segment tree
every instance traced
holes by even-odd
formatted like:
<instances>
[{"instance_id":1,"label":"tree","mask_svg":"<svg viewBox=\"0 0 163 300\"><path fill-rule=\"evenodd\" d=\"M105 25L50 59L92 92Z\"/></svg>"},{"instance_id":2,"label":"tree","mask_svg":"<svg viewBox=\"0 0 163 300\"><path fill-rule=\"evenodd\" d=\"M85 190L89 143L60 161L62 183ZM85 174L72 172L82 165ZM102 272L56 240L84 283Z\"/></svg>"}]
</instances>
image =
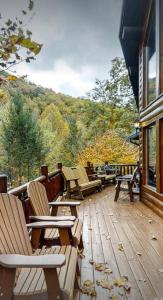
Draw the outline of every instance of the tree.
<instances>
[{"instance_id":1,"label":"tree","mask_svg":"<svg viewBox=\"0 0 163 300\"><path fill-rule=\"evenodd\" d=\"M119 106L117 107L129 105L129 103L131 107L135 109L136 107L132 89L129 78L124 59L117 57L116 58L112 60L112 64L111 69L109 73L108 79L102 80L96 79L95 83L95 87L89 94L89 95L93 100L105 102L112 105L114 107Z\"/></svg>"},{"instance_id":2,"label":"tree","mask_svg":"<svg viewBox=\"0 0 163 300\"><path fill-rule=\"evenodd\" d=\"M14 20L9 19L1 26L0 31L0 65L1 69L0 70L1 72L10 68L14 65L19 63L25 60L28 64L31 60L35 59L35 55L36 55L40 52L42 45L36 42L31 39L32 33L31 31L27 29L23 20L16 17L15 16ZM28 8L26 10L22 10L22 14L23 16L27 16L29 12L33 11L34 4L33 0L28 0L29 2ZM22 49L25 49L26 51L25 55L22 54ZM7 79L12 80L12 76L10 74L11 78L10 77ZM1 13L0 15L0 19L2 19Z\"/></svg>"},{"instance_id":3,"label":"tree","mask_svg":"<svg viewBox=\"0 0 163 300\"><path fill-rule=\"evenodd\" d=\"M15 94L13 97L9 107L9 112L6 120L2 122L2 143L4 150L6 164L10 177L16 179L16 182L22 183L23 176L28 178L28 181L36 170L37 170L44 158L44 152L42 136L41 132L39 127L33 119L32 114L29 108L24 109L24 103L22 98L19 94Z\"/></svg>"},{"instance_id":4,"label":"tree","mask_svg":"<svg viewBox=\"0 0 163 300\"><path fill-rule=\"evenodd\" d=\"M116 130L108 130L104 135L100 136L97 137L93 143L87 147L80 153L79 152L78 159L79 163L85 165L87 161L91 161L93 163L104 163L105 161L109 161L109 163L117 164L122 163L136 163L138 159L138 147L131 144L131 143L127 142L125 138L123 136L123 132L120 132Z\"/></svg>"},{"instance_id":5,"label":"tree","mask_svg":"<svg viewBox=\"0 0 163 300\"><path fill-rule=\"evenodd\" d=\"M71 166L77 162L77 155L79 151L81 144L80 135L81 137L80 131L79 131L76 123L76 119L72 116L68 116L67 119L69 126L69 135L65 138L62 149L63 152L62 153L61 160L65 165L70 166Z\"/></svg>"}]
</instances>

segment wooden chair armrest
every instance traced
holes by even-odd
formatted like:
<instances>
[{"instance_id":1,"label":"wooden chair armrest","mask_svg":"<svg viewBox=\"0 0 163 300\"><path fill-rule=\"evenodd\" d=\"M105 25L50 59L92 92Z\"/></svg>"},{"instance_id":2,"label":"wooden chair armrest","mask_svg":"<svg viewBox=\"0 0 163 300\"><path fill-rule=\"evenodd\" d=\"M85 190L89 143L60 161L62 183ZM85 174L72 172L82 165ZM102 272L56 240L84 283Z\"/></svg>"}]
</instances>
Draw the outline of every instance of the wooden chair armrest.
<instances>
[{"instance_id":1,"label":"wooden chair armrest","mask_svg":"<svg viewBox=\"0 0 163 300\"><path fill-rule=\"evenodd\" d=\"M55 201L57 202L49 202L49 205L52 206L70 206L68 207L75 206L80 206L80 202L78 201L74 202L76 201L72 202L70 202L64 201L66 202L63 201L59 202Z\"/></svg>"},{"instance_id":2,"label":"wooden chair armrest","mask_svg":"<svg viewBox=\"0 0 163 300\"><path fill-rule=\"evenodd\" d=\"M70 182L71 181L79 180L81 178L73 178L69 179L67 179L65 180Z\"/></svg>"},{"instance_id":3,"label":"wooden chair armrest","mask_svg":"<svg viewBox=\"0 0 163 300\"><path fill-rule=\"evenodd\" d=\"M61 221L73 221L71 222L75 221L76 217L74 216L30 216L30 220L33 221L43 221L47 222L52 221L56 222Z\"/></svg>"},{"instance_id":4,"label":"wooden chair armrest","mask_svg":"<svg viewBox=\"0 0 163 300\"><path fill-rule=\"evenodd\" d=\"M125 181L130 182L131 180L131 178L127 178L120 177L116 178L116 181Z\"/></svg>"},{"instance_id":5,"label":"wooden chair armrest","mask_svg":"<svg viewBox=\"0 0 163 300\"><path fill-rule=\"evenodd\" d=\"M65 255L61 254L37 255L39 256L31 255L33 256L31 256L15 254L1 254L0 257L0 265L7 268L44 268L42 269L49 268L55 268L63 266L65 263Z\"/></svg>"},{"instance_id":6,"label":"wooden chair armrest","mask_svg":"<svg viewBox=\"0 0 163 300\"><path fill-rule=\"evenodd\" d=\"M37 222L26 224L27 228L38 229L54 228L72 228L74 224L73 222L69 221L59 221L55 222Z\"/></svg>"}]
</instances>

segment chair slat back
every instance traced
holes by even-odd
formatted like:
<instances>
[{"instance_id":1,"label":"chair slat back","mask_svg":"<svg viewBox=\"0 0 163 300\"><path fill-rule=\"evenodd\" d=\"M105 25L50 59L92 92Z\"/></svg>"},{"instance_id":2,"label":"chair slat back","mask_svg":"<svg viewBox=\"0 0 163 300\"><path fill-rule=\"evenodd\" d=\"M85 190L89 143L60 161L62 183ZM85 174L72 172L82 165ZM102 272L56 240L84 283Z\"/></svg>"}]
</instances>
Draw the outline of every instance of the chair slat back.
<instances>
[{"instance_id":1,"label":"chair slat back","mask_svg":"<svg viewBox=\"0 0 163 300\"><path fill-rule=\"evenodd\" d=\"M28 195L30 199L30 202L34 211L34 213L38 216L50 216L50 210L49 208L47 195L46 190L44 186L44 185L39 182L34 181L30 181L27 188Z\"/></svg>"},{"instance_id":2,"label":"chair slat back","mask_svg":"<svg viewBox=\"0 0 163 300\"><path fill-rule=\"evenodd\" d=\"M32 250L30 241L29 236L26 225L24 213L21 201L16 197L14 195L4 194L0 194L0 253L3 254L19 254L30 255L32 254Z\"/></svg>"},{"instance_id":3,"label":"chair slat back","mask_svg":"<svg viewBox=\"0 0 163 300\"><path fill-rule=\"evenodd\" d=\"M79 184L81 184L89 182L89 179L87 174L85 168L81 166L77 166L76 169L78 171L79 177Z\"/></svg>"},{"instance_id":4,"label":"chair slat back","mask_svg":"<svg viewBox=\"0 0 163 300\"><path fill-rule=\"evenodd\" d=\"M62 171L66 179L67 180L71 180L76 178L77 177L74 178L75 175L73 171L70 167L67 167L63 166Z\"/></svg>"}]
</instances>

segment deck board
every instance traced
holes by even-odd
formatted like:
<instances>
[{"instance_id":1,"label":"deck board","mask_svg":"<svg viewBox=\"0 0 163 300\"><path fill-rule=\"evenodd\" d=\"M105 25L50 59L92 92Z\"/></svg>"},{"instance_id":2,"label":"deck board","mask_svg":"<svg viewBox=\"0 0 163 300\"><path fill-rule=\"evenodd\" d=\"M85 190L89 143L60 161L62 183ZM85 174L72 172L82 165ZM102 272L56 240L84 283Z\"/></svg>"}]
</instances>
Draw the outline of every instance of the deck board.
<instances>
[{"instance_id":1,"label":"deck board","mask_svg":"<svg viewBox=\"0 0 163 300\"><path fill-rule=\"evenodd\" d=\"M140 300L145 299L150 300L159 299L163 299L163 220L142 203L137 200L131 204L127 196L123 195L117 203L114 202L114 195L115 191L114 186L110 186L101 192L87 197L81 204L79 211L79 215L83 222L84 257L81 261L81 285L86 280L90 280L94 282L95 287L97 294L96 298L81 293L76 296L75 300L108 300L113 295L118 297L114 299L133 299ZM95 281L104 279L112 283L114 279L124 275L128 277L131 288L130 292L125 291L125 289L114 286L112 290L105 289L97 285ZM96 263L100 263L104 264L112 270L112 274L107 274L97 271L94 266L89 261L92 260ZM123 247L123 251L118 250L120 242ZM157 239L155 240L152 239L153 234Z\"/></svg>"}]
</instances>

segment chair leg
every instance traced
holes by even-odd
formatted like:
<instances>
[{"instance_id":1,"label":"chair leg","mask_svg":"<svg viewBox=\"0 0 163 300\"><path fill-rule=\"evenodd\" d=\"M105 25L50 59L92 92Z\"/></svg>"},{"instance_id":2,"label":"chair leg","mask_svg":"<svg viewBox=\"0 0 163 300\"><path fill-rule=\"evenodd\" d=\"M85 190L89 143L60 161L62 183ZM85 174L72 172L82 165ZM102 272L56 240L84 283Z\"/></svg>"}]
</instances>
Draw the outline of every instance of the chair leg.
<instances>
[{"instance_id":1,"label":"chair leg","mask_svg":"<svg viewBox=\"0 0 163 300\"><path fill-rule=\"evenodd\" d=\"M78 248L81 250L85 248L84 247L82 236L81 236L79 246L78 244Z\"/></svg>"},{"instance_id":2,"label":"chair leg","mask_svg":"<svg viewBox=\"0 0 163 300\"><path fill-rule=\"evenodd\" d=\"M117 202L119 196L120 190L121 181L119 180L117 184L115 196L114 201Z\"/></svg>"},{"instance_id":3,"label":"chair leg","mask_svg":"<svg viewBox=\"0 0 163 300\"><path fill-rule=\"evenodd\" d=\"M130 198L130 202L134 202L134 198L133 195L132 186L130 182L128 182L128 186Z\"/></svg>"}]
</instances>

